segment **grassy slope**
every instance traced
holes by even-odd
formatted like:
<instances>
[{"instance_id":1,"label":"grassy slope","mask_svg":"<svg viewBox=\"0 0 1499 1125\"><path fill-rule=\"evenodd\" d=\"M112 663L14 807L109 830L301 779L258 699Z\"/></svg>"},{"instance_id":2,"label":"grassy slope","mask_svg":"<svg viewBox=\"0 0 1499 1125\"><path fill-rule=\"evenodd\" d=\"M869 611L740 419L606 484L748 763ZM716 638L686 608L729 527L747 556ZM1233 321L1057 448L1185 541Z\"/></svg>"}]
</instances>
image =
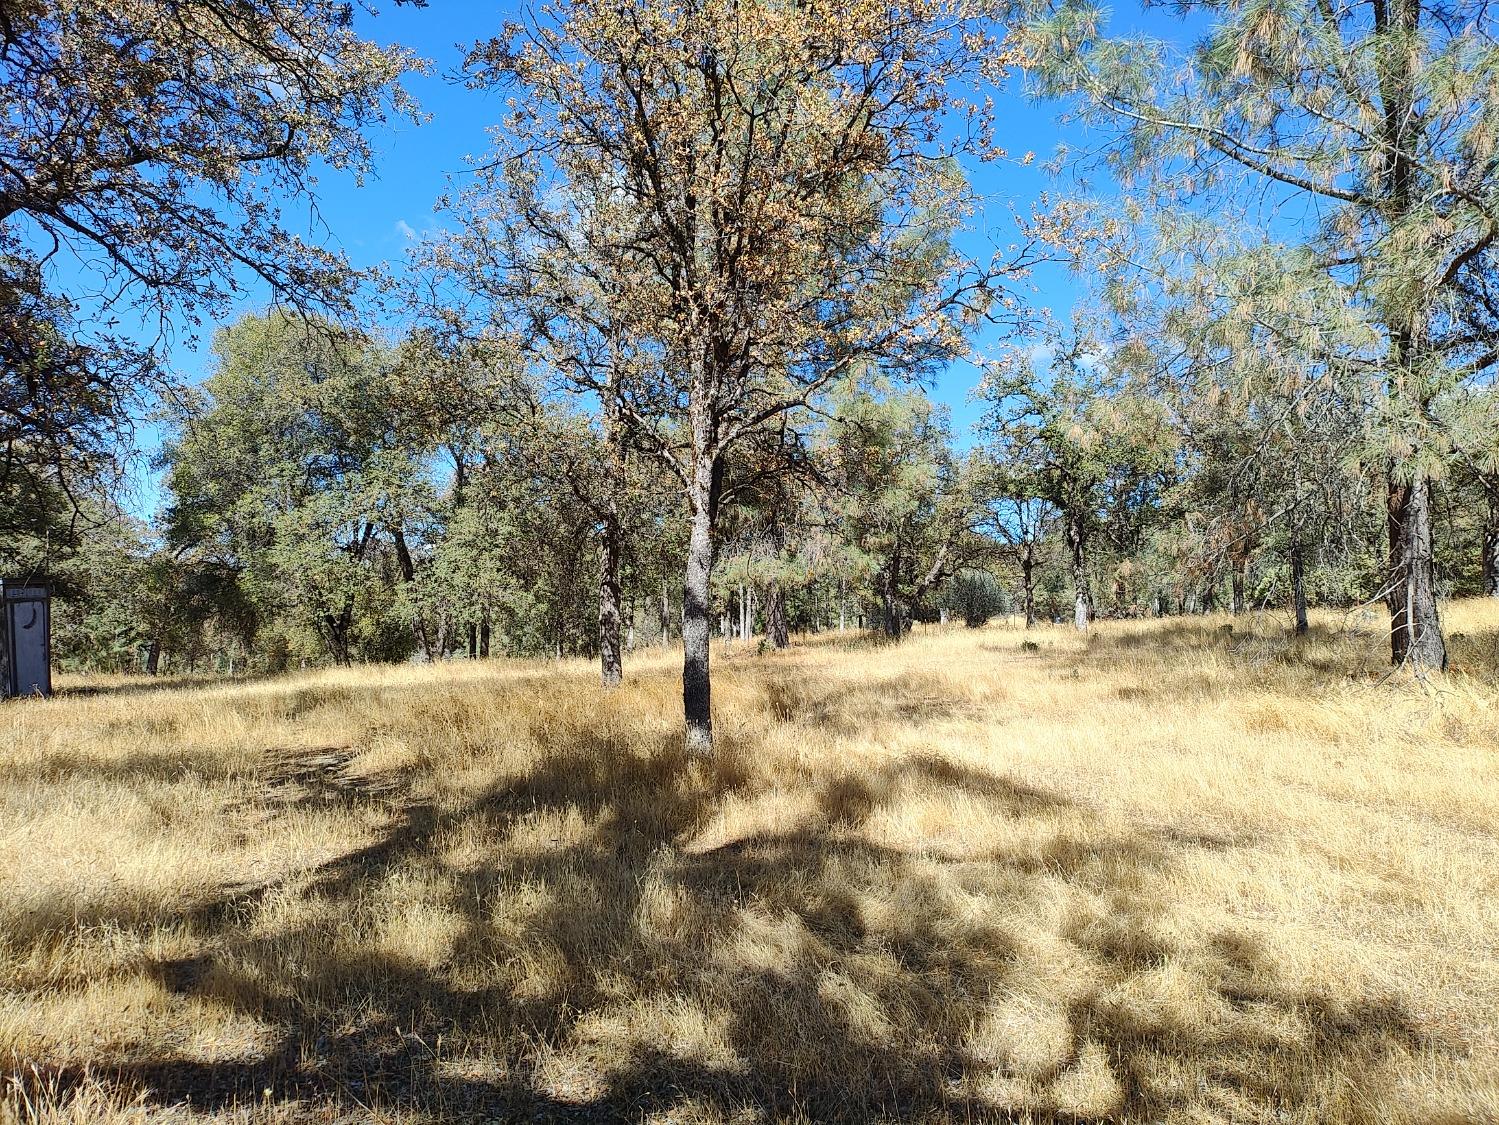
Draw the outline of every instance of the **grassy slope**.
<instances>
[{"instance_id":1,"label":"grassy slope","mask_svg":"<svg viewBox=\"0 0 1499 1125\"><path fill-rule=\"evenodd\" d=\"M1499 1121L1499 604L1452 607L1459 672L1434 685L1383 681L1378 642L1327 616L1313 641L1288 651L1278 619L1226 636L1222 619L1104 624L1090 643L1058 629L931 633L894 648L816 639L783 655L721 650L714 684L723 755L712 769L680 759L675 656L661 651L633 661L625 688L605 696L584 663L379 668L210 687L111 683L0 709L0 1071L11 1075L0 1114L85 1119L211 1113L235 1120L494 1118L601 1120L1103 1118L1133 1121Z\"/></svg>"}]
</instances>

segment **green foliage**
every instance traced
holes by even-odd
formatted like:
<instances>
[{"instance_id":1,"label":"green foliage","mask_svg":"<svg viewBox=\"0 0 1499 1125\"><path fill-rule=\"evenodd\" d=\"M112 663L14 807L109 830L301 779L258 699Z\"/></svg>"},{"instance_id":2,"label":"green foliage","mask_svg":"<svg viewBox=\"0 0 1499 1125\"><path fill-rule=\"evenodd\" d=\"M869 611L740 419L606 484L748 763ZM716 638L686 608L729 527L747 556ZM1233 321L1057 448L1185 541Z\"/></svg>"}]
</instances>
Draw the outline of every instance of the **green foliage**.
<instances>
[{"instance_id":1,"label":"green foliage","mask_svg":"<svg viewBox=\"0 0 1499 1125\"><path fill-rule=\"evenodd\" d=\"M261 619L290 618L298 627L292 647L305 649L305 637L316 634L330 659L346 664L357 653L399 655L388 628L355 627L376 612L390 614L395 603L382 593L389 554L408 521L431 509L436 497L417 436L407 430L395 395L398 352L323 322L275 313L245 318L215 336L218 367L178 420L178 434L167 453L174 502L168 514L168 541L204 553L232 571Z\"/></svg>"},{"instance_id":2,"label":"green foliage","mask_svg":"<svg viewBox=\"0 0 1499 1125\"><path fill-rule=\"evenodd\" d=\"M393 84L410 57L360 42L333 9L310 5L188 3L180 25L131 0L121 6L25 4L4 22L3 81L15 110L1 128L0 294L0 567L56 584L58 656L72 666L124 670L607 652L611 600L636 640L672 634L690 605L706 682L703 621L754 600L757 630L876 623L893 637L947 609L974 627L1014 605L1072 619L1286 603L1294 559L1313 602L1350 606L1389 594L1393 613L1427 571L1444 593L1499 592L1499 433L1489 376L1499 359L1499 205L1492 84L1499 57L1488 22L1428 0L1387 8L1375 28L1357 5L1284 0L1206 4L1207 31L1183 61L1164 42L1106 37L1101 12L1086 2L1019 4L1006 57L1100 131L1096 156L1122 183L1106 199L1056 198L1031 227L1096 283L1069 332L1038 322L984 369L980 450L969 454L917 382L966 356L976 327L1017 309L1006 289L1035 253L970 262L955 235L977 201L958 156L994 155L987 108L940 144L957 86L1001 58L986 9L959 3L946 23L861 4L807 20L781 5L710 4L693 14L646 5L633 21L589 0L546 10L468 54L473 85L522 90L449 235L423 248L421 327L392 340L313 315L250 315L216 333L214 374L173 398L164 467L171 502L155 527L122 516L113 495L132 426L164 383L151 354L57 297L50 264L18 227L104 252L105 272L150 311L223 309L247 267L298 308L347 302L355 277L337 257L301 245L283 230L272 194L299 195L318 160L359 170L369 162L364 128L411 107ZM32 143L45 107L65 90L77 107L50 148ZM192 16L217 64L198 67ZM850 110L875 97L895 117ZM747 26L765 49L738 50ZM707 96L732 78L736 98Z\"/></svg>"},{"instance_id":3,"label":"green foliage","mask_svg":"<svg viewBox=\"0 0 1499 1125\"><path fill-rule=\"evenodd\" d=\"M969 629L981 627L994 617L1010 613L1013 603L995 576L988 571L978 570L964 570L955 575L942 594L943 607L958 615Z\"/></svg>"},{"instance_id":4,"label":"green foliage","mask_svg":"<svg viewBox=\"0 0 1499 1125\"><path fill-rule=\"evenodd\" d=\"M837 483L835 527L846 546L846 571L873 604L887 634L898 638L927 607L927 599L986 545L974 531L978 504L971 484L972 468L955 457L947 412L916 392L881 393L878 387L850 387L840 398L826 439L829 473Z\"/></svg>"}]
</instances>

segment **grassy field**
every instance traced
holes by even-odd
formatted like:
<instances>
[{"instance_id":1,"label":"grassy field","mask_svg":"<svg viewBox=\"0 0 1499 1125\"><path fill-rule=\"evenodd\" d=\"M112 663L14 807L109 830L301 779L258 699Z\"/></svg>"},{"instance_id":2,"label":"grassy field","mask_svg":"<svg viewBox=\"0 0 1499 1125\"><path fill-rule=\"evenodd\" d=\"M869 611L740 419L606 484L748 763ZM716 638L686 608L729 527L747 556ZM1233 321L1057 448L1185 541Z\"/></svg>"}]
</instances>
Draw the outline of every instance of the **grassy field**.
<instances>
[{"instance_id":1,"label":"grassy field","mask_svg":"<svg viewBox=\"0 0 1499 1125\"><path fill-rule=\"evenodd\" d=\"M1105 623L1087 640L1057 628L931 631L897 647L816 637L780 655L729 646L714 658L721 759L710 768L681 757L677 654L660 651L633 660L625 687L607 696L588 664L496 662L336 671L222 685L70 681L59 698L0 708L0 1120L424 1121L1099 1120L1142 1122L1499 1122L1499 603L1450 606L1456 672L1428 684L1386 675L1375 625L1324 614L1306 643L1292 645L1279 618Z\"/></svg>"}]
</instances>

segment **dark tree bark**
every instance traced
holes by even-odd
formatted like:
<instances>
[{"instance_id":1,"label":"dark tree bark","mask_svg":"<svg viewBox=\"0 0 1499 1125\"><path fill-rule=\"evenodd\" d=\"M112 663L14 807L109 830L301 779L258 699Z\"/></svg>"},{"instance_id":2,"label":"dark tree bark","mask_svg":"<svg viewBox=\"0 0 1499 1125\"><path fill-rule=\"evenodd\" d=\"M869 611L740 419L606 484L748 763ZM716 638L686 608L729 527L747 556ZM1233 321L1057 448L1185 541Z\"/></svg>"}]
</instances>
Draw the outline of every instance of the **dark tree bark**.
<instances>
[{"instance_id":1,"label":"dark tree bark","mask_svg":"<svg viewBox=\"0 0 1499 1125\"><path fill-rule=\"evenodd\" d=\"M1393 663L1427 669L1446 669L1447 658L1436 598L1430 481L1422 475L1407 483L1392 479L1389 488L1388 530L1390 546L1389 606L1391 619L1391 651Z\"/></svg>"},{"instance_id":2,"label":"dark tree bark","mask_svg":"<svg viewBox=\"0 0 1499 1125\"><path fill-rule=\"evenodd\" d=\"M1388 555L1386 600L1389 612L1392 661L1396 664L1403 664L1408 650L1409 634L1406 610L1406 516L1409 492L1408 487L1396 479L1394 465L1388 466L1387 508Z\"/></svg>"},{"instance_id":3,"label":"dark tree bark","mask_svg":"<svg viewBox=\"0 0 1499 1125\"><path fill-rule=\"evenodd\" d=\"M602 522L601 536L599 595L599 624L601 679L604 688L617 687L622 679L622 632L620 576L621 532L619 516L615 506L611 502Z\"/></svg>"},{"instance_id":4,"label":"dark tree bark","mask_svg":"<svg viewBox=\"0 0 1499 1125\"><path fill-rule=\"evenodd\" d=\"M1499 597L1499 493L1490 490L1488 502L1488 516L1482 531L1482 588L1485 595L1491 597Z\"/></svg>"},{"instance_id":5,"label":"dark tree bark","mask_svg":"<svg viewBox=\"0 0 1499 1125\"><path fill-rule=\"evenodd\" d=\"M478 658L478 630L476 622L470 621L467 625L467 638L468 656L470 660Z\"/></svg>"},{"instance_id":6,"label":"dark tree bark","mask_svg":"<svg viewBox=\"0 0 1499 1125\"><path fill-rule=\"evenodd\" d=\"M321 616L325 643L334 662L341 666L349 666L352 662L351 640L355 610L355 596L348 592L338 613L327 612ZM343 548L356 563L363 561L377 530L375 523L369 522L361 524L354 538Z\"/></svg>"},{"instance_id":7,"label":"dark tree bark","mask_svg":"<svg viewBox=\"0 0 1499 1125\"><path fill-rule=\"evenodd\" d=\"M1067 513L1065 535L1071 557L1071 566L1075 592L1074 607L1074 624L1077 630L1086 632L1094 616L1094 610L1086 563L1087 536L1082 517L1075 513Z\"/></svg>"},{"instance_id":8,"label":"dark tree bark","mask_svg":"<svg viewBox=\"0 0 1499 1125\"><path fill-rule=\"evenodd\" d=\"M1036 621L1036 613L1035 592L1036 588L1035 567L1035 543L1027 537L1020 546L1019 559L1021 572L1023 603L1026 630L1033 628Z\"/></svg>"},{"instance_id":9,"label":"dark tree bark","mask_svg":"<svg viewBox=\"0 0 1499 1125\"><path fill-rule=\"evenodd\" d=\"M1295 621L1294 632L1296 636L1304 636L1309 629L1304 573L1304 557L1302 545L1298 537L1293 537L1290 548L1292 603Z\"/></svg>"},{"instance_id":10,"label":"dark tree bark","mask_svg":"<svg viewBox=\"0 0 1499 1125\"><path fill-rule=\"evenodd\" d=\"M893 640L900 640L905 632L905 625L903 609L896 589L899 560L898 555L889 560L880 575L880 591L883 615L882 627L887 637Z\"/></svg>"},{"instance_id":11,"label":"dark tree bark","mask_svg":"<svg viewBox=\"0 0 1499 1125\"><path fill-rule=\"evenodd\" d=\"M1247 562L1247 558L1237 556L1233 561L1231 580L1231 612L1235 617L1245 612L1245 601Z\"/></svg>"},{"instance_id":12,"label":"dark tree bark","mask_svg":"<svg viewBox=\"0 0 1499 1125\"><path fill-rule=\"evenodd\" d=\"M684 579L682 632L684 656L683 695L687 751L695 755L709 755L713 749L711 709L710 627L711 572L714 550L717 480L716 457L698 441L689 490L691 520Z\"/></svg>"},{"instance_id":13,"label":"dark tree bark","mask_svg":"<svg viewBox=\"0 0 1499 1125\"><path fill-rule=\"evenodd\" d=\"M1416 668L1446 670L1447 656L1437 603L1430 480L1424 476L1418 476L1409 487L1404 524L1405 535L1406 585L1404 609L1409 638L1404 660Z\"/></svg>"},{"instance_id":14,"label":"dark tree bark","mask_svg":"<svg viewBox=\"0 0 1499 1125\"><path fill-rule=\"evenodd\" d=\"M483 611L479 627L479 655L480 659L486 659L490 656L491 638L491 625L488 608Z\"/></svg>"},{"instance_id":15,"label":"dark tree bark","mask_svg":"<svg viewBox=\"0 0 1499 1125\"><path fill-rule=\"evenodd\" d=\"M950 577L949 564L953 550L953 536L949 535L944 540L937 552L930 567L923 573L919 575L913 585L910 596L901 603L903 614L903 631L910 631L915 607L924 603L928 594L943 578ZM945 610L941 621L946 622Z\"/></svg>"},{"instance_id":16,"label":"dark tree bark","mask_svg":"<svg viewBox=\"0 0 1499 1125\"><path fill-rule=\"evenodd\" d=\"M150 643L147 654L145 669L146 675L155 676L159 674L161 654L161 644L159 638L153 638Z\"/></svg>"},{"instance_id":17,"label":"dark tree bark","mask_svg":"<svg viewBox=\"0 0 1499 1125\"><path fill-rule=\"evenodd\" d=\"M789 646L789 633L784 592L780 585L777 583L772 585L767 605L767 632L775 648L784 649Z\"/></svg>"},{"instance_id":18,"label":"dark tree bark","mask_svg":"<svg viewBox=\"0 0 1499 1125\"><path fill-rule=\"evenodd\" d=\"M397 522L390 530L395 549L399 569L403 582L409 585L415 581L416 571L413 559L401 524ZM429 663L434 659L432 639L425 615L418 611L411 622L413 634L418 650Z\"/></svg>"},{"instance_id":19,"label":"dark tree bark","mask_svg":"<svg viewBox=\"0 0 1499 1125\"><path fill-rule=\"evenodd\" d=\"M350 597L338 614L324 614L324 623L325 639L331 656L336 665L348 667L352 664L350 638L353 620L353 601Z\"/></svg>"}]
</instances>

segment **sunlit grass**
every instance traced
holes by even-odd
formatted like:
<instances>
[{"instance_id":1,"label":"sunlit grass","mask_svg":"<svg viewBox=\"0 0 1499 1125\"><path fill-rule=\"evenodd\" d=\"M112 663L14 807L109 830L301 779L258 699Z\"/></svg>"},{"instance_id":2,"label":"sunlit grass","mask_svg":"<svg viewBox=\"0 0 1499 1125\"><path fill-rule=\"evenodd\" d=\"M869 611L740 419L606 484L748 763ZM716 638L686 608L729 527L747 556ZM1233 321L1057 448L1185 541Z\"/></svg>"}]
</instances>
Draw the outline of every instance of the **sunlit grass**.
<instances>
[{"instance_id":1,"label":"sunlit grass","mask_svg":"<svg viewBox=\"0 0 1499 1125\"><path fill-rule=\"evenodd\" d=\"M1089 640L1060 629L931 630L895 647L824 635L779 655L730 646L716 655L717 764L688 763L679 750L677 656L664 650L637 655L619 692L603 693L589 664L502 662L335 671L220 685L65 681L61 696L0 709L0 1059L9 1077L0 1119L137 1120L165 1112L240 1120L543 1118L695 1121L832 1119L1411 1122L1499 1121L1499 603L1465 603L1449 609L1456 671L1434 681L1387 675L1375 622L1323 614L1309 640L1291 643L1279 618L1103 623Z\"/></svg>"}]
</instances>

